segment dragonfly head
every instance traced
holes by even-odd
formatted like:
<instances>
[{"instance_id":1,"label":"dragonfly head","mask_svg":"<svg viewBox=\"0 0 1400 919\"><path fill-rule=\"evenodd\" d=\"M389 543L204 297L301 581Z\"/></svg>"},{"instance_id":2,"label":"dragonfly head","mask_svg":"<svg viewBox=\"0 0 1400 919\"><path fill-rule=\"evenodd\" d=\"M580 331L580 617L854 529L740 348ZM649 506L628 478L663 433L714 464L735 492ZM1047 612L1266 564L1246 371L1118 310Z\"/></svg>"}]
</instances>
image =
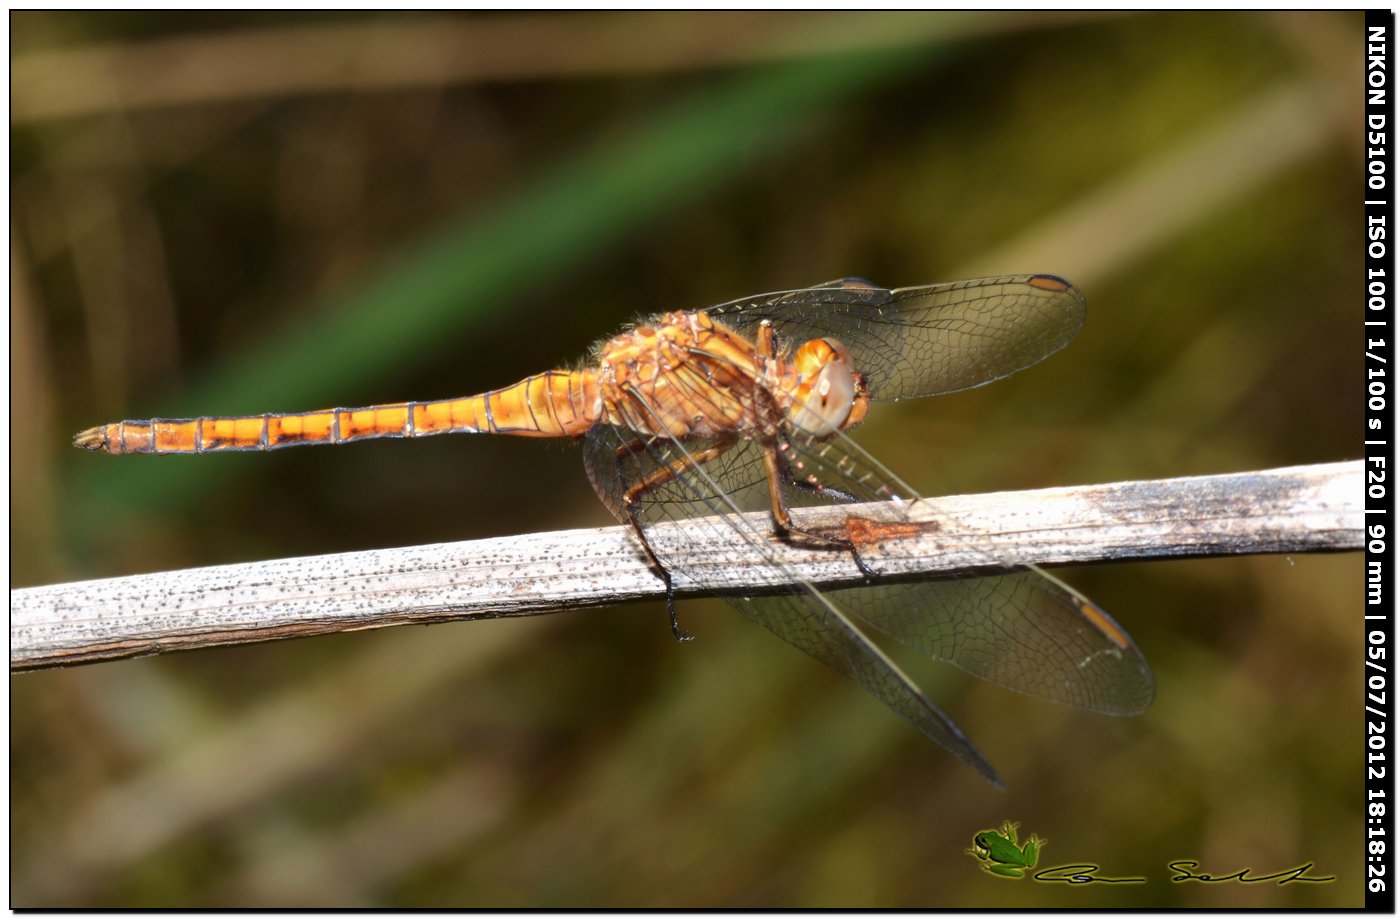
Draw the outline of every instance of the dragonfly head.
<instances>
[{"instance_id":1,"label":"dragonfly head","mask_svg":"<svg viewBox=\"0 0 1400 919\"><path fill-rule=\"evenodd\" d=\"M864 417L870 399L863 376L854 370L848 349L838 340L831 337L807 341L794 354L792 364L798 375L798 383L789 416L791 424L809 436L823 438L858 424Z\"/></svg>"}]
</instances>

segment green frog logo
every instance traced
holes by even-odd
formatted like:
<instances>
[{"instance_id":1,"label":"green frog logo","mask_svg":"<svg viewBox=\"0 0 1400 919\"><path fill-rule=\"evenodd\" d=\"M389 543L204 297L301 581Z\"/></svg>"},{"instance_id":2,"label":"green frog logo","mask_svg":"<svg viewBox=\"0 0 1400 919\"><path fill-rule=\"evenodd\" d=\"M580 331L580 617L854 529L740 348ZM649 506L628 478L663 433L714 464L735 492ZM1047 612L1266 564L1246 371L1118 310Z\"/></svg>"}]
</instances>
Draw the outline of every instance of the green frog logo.
<instances>
[{"instance_id":1,"label":"green frog logo","mask_svg":"<svg viewBox=\"0 0 1400 919\"><path fill-rule=\"evenodd\" d=\"M999 831L985 830L974 835L972 848L964 851L981 861L983 870L996 876L1013 879L1022 878L1027 870L1034 868L1037 864L1040 849L1046 845L1046 841L1032 834L1029 840L1018 846L1017 831L1019 824L1008 820L1003 823Z\"/></svg>"}]
</instances>

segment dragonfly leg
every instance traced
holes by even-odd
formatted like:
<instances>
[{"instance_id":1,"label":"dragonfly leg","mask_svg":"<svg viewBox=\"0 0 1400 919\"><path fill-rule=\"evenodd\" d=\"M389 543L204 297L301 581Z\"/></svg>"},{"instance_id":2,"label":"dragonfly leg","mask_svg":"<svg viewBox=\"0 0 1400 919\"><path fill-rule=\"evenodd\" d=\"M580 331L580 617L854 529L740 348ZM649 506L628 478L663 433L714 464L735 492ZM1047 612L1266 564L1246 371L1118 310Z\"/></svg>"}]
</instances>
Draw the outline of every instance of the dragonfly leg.
<instances>
[{"instance_id":1,"label":"dragonfly leg","mask_svg":"<svg viewBox=\"0 0 1400 919\"><path fill-rule=\"evenodd\" d=\"M666 590L666 601L672 632L677 641L691 641L695 637L680 627L675 607L673 582L669 571L656 555L646 537L637 514L637 500L648 492L664 485L692 469L725 453L736 444L738 440L725 440L692 452L650 472L641 480L625 490L621 500L627 511L629 521L649 560L662 579ZM625 482L623 463L628 457L645 452L648 444L639 438L617 448L616 454L619 479Z\"/></svg>"},{"instance_id":2,"label":"dragonfly leg","mask_svg":"<svg viewBox=\"0 0 1400 919\"><path fill-rule=\"evenodd\" d=\"M849 536L801 529L793 524L783 489L785 484L852 502L856 500L854 496L814 481L800 480L794 477L777 447L771 444L764 449L765 471L770 493L771 511L777 535L792 544L812 548L822 548L848 551L862 574L869 579L879 574L865 562L856 541Z\"/></svg>"},{"instance_id":3,"label":"dragonfly leg","mask_svg":"<svg viewBox=\"0 0 1400 919\"><path fill-rule=\"evenodd\" d=\"M860 500L855 495L821 483L797 478L791 475L791 471L784 461L782 468L784 480L794 487L849 503L856 503ZM868 565L861 554L857 541L848 535L844 537L832 537L814 533L819 538L826 539L838 548L849 549L858 568L868 578L875 578L879 573Z\"/></svg>"},{"instance_id":4,"label":"dragonfly leg","mask_svg":"<svg viewBox=\"0 0 1400 919\"><path fill-rule=\"evenodd\" d=\"M783 483L834 496L841 500L855 502L854 496L813 481L799 481L794 477L776 445L768 444L764 448L765 470L771 498L771 512L777 536L792 544L815 548L825 548L849 551L860 571L868 578L877 575L864 561L854 541L848 537L803 530L793 526L783 491ZM764 320L759 326L756 336L757 351L762 357L771 358L777 353L776 334L770 321ZM846 286L846 281L870 284L854 277L822 286Z\"/></svg>"},{"instance_id":5,"label":"dragonfly leg","mask_svg":"<svg viewBox=\"0 0 1400 919\"><path fill-rule=\"evenodd\" d=\"M764 464L771 502L771 513L777 535L791 544L814 548L838 549L850 552L857 566L866 577L873 577L877 574L864 562L854 541L848 537L800 529L793 525L783 490L785 483L834 496L841 500L854 501L854 496L812 481L798 481L793 475L776 444L764 444ZM776 334L770 320L760 322L756 335L757 352L765 358L773 358L777 352ZM823 286L845 286L846 279ZM857 282L861 279L848 279Z\"/></svg>"}]
</instances>

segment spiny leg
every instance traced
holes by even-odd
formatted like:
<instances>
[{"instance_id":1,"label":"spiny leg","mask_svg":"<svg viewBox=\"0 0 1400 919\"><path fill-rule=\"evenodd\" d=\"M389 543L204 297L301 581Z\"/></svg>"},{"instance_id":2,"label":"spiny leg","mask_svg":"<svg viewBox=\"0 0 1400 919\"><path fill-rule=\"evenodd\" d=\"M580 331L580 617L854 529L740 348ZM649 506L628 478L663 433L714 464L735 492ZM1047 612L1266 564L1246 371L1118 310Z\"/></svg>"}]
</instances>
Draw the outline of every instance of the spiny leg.
<instances>
[{"instance_id":1,"label":"spiny leg","mask_svg":"<svg viewBox=\"0 0 1400 919\"><path fill-rule=\"evenodd\" d=\"M627 511L629 520L650 561L661 577L665 586L667 608L674 637L678 641L690 641L694 636L680 628L675 607L673 582L670 572L654 552L642 528L637 511L637 500L648 492L661 487L689 471L722 455L737 444L738 440L724 440L679 457L664 466L660 466L623 492L622 501ZM629 457L646 452L647 443L639 438L617 448L615 452L619 481L626 485L623 462Z\"/></svg>"},{"instance_id":2,"label":"spiny leg","mask_svg":"<svg viewBox=\"0 0 1400 919\"><path fill-rule=\"evenodd\" d=\"M842 500L855 501L853 496L810 480L798 480L792 473L775 442L763 443L765 474L770 493L771 513L777 535L791 544L813 548L838 549L850 552L859 570L868 578L876 577L876 572L865 563L854 540L849 537L800 529L793 525L783 490L785 483L819 493L833 495ZM768 319L760 323L755 340L758 353L765 359L773 359L779 351L775 330Z\"/></svg>"},{"instance_id":3,"label":"spiny leg","mask_svg":"<svg viewBox=\"0 0 1400 919\"><path fill-rule=\"evenodd\" d=\"M833 495L842 500L853 501L853 496L811 480L799 480L793 475L776 444L764 444L764 458L765 474L770 493L771 512L778 537L794 545L810 548L836 549L850 552L857 567L868 578L875 578L878 573L865 562L855 541L849 537L798 528L793 523L782 488L788 484L821 494Z\"/></svg>"}]
</instances>

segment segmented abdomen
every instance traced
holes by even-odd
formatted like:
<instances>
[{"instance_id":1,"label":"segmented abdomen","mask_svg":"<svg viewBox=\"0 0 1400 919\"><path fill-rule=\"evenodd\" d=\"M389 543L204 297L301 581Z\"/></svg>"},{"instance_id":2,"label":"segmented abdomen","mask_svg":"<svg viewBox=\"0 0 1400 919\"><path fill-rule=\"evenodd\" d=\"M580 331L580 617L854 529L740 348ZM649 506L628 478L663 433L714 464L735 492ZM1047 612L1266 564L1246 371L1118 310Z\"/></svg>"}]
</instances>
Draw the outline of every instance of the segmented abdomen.
<instances>
[{"instance_id":1,"label":"segmented abdomen","mask_svg":"<svg viewBox=\"0 0 1400 919\"><path fill-rule=\"evenodd\" d=\"M597 421L599 409L596 377L592 371L551 371L529 377L512 386L465 398L424 402L407 402L355 408L339 408L302 413L125 421L88 429L75 436L74 444L90 450L112 453L186 454L225 451L263 451L305 444L334 444L379 437L415 437L446 433L487 433L541 437L582 435Z\"/></svg>"}]
</instances>

